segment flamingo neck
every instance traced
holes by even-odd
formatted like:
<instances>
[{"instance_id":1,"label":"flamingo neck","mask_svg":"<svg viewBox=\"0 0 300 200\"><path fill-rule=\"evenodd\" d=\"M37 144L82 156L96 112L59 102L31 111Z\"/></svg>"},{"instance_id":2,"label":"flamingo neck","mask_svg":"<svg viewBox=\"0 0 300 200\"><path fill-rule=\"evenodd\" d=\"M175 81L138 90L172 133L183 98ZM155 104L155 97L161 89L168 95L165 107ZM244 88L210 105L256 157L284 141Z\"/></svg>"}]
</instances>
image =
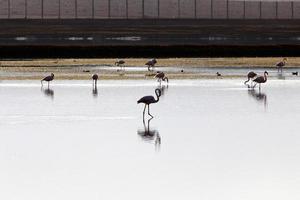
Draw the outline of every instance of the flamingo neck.
<instances>
[{"instance_id":1,"label":"flamingo neck","mask_svg":"<svg viewBox=\"0 0 300 200\"><path fill-rule=\"evenodd\" d=\"M267 76L268 75L264 74L264 79L266 83L267 80Z\"/></svg>"},{"instance_id":2,"label":"flamingo neck","mask_svg":"<svg viewBox=\"0 0 300 200\"><path fill-rule=\"evenodd\" d=\"M155 91L157 99L154 101L157 102L159 101L159 95L157 91Z\"/></svg>"}]
</instances>

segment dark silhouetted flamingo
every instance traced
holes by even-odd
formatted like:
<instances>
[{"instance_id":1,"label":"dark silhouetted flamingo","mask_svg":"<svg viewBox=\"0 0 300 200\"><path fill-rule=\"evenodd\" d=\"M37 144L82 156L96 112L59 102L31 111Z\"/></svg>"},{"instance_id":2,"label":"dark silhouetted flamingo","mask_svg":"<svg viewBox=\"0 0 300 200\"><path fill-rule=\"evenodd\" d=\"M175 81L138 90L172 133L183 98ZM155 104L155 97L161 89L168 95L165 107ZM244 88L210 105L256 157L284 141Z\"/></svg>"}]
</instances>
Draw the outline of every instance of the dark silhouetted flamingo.
<instances>
[{"instance_id":1,"label":"dark silhouetted flamingo","mask_svg":"<svg viewBox=\"0 0 300 200\"><path fill-rule=\"evenodd\" d=\"M148 115L150 115L153 119L153 117L150 113L150 104L157 103L159 100L160 95L161 97L161 91L160 89L156 89L155 92L155 93L157 97L157 99L156 99L152 96L145 96L141 98L141 99L137 101L138 105L139 103L143 103L145 104L143 112L143 118L145 115L146 106L148 106Z\"/></svg>"},{"instance_id":2,"label":"dark silhouetted flamingo","mask_svg":"<svg viewBox=\"0 0 300 200\"><path fill-rule=\"evenodd\" d=\"M278 73L279 71L282 72L283 68L285 65L287 61L287 58L283 58L283 60L282 61L277 63L276 65L278 69Z\"/></svg>"},{"instance_id":3,"label":"dark silhouetted flamingo","mask_svg":"<svg viewBox=\"0 0 300 200\"><path fill-rule=\"evenodd\" d=\"M48 82L48 86L49 88L49 81L50 83L53 79L54 81L54 75L52 72L51 75L46 77L41 80L41 84L43 87L43 81L44 81Z\"/></svg>"},{"instance_id":4,"label":"dark silhouetted flamingo","mask_svg":"<svg viewBox=\"0 0 300 200\"><path fill-rule=\"evenodd\" d=\"M160 85L162 81L167 81L167 84L169 80L168 77L165 76L164 72L157 72L157 75L156 73L155 78L159 79L158 80L159 83L160 81Z\"/></svg>"},{"instance_id":5,"label":"dark silhouetted flamingo","mask_svg":"<svg viewBox=\"0 0 300 200\"><path fill-rule=\"evenodd\" d=\"M117 61L115 63L116 66L120 66L120 70L122 70L122 66L124 70L124 66L125 62L126 61L117 59Z\"/></svg>"},{"instance_id":6,"label":"dark silhouetted flamingo","mask_svg":"<svg viewBox=\"0 0 300 200\"><path fill-rule=\"evenodd\" d=\"M268 82L267 81L267 77L268 73L266 70L264 73L264 76L260 76L254 79L253 82L255 82L255 85L252 87L255 88L256 84L259 84L259 90L261 88L261 84L264 83Z\"/></svg>"},{"instance_id":7,"label":"dark silhouetted flamingo","mask_svg":"<svg viewBox=\"0 0 300 200\"><path fill-rule=\"evenodd\" d=\"M97 86L97 82L98 78L99 78L97 74L94 74L92 77L93 82L93 86Z\"/></svg>"},{"instance_id":8,"label":"dark silhouetted flamingo","mask_svg":"<svg viewBox=\"0 0 300 200\"><path fill-rule=\"evenodd\" d=\"M148 71L151 71L150 67L151 68L152 67L153 68L157 62L158 61L154 58L155 59L152 59L145 63L146 66L148 66Z\"/></svg>"},{"instance_id":9,"label":"dark silhouetted flamingo","mask_svg":"<svg viewBox=\"0 0 300 200\"><path fill-rule=\"evenodd\" d=\"M253 81L253 78L257 76L257 74L255 72L251 71L247 74L247 78L249 78L243 83L245 84L251 80Z\"/></svg>"}]
</instances>

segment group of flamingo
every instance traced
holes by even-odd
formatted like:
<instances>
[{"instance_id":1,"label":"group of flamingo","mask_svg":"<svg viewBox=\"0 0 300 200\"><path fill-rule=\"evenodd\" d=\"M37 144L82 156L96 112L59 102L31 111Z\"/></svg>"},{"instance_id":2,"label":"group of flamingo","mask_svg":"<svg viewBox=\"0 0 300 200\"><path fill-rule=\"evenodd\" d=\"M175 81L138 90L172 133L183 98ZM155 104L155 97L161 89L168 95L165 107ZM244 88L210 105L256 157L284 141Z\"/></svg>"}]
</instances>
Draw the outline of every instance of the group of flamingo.
<instances>
[{"instance_id":1,"label":"group of flamingo","mask_svg":"<svg viewBox=\"0 0 300 200\"><path fill-rule=\"evenodd\" d=\"M145 113L147 106L148 108L148 115L152 117L153 119L153 115L151 115L150 110L150 104L153 104L158 102L161 95L162 95L162 91L160 89L156 89L155 92L156 98L153 96L145 96L138 100L137 102L138 104L142 103L144 104L143 117L145 117ZM258 83L259 85L259 89L261 89L261 84L266 83L267 81L267 77L268 73L266 70L262 76L257 76L256 72L250 71L247 75L247 80L243 83L246 84L250 81L251 81L251 88L255 88ZM158 71L155 76L155 77L160 84L161 85L163 80L164 81L169 82L169 78L164 74L166 73ZM282 61L277 63L276 65L278 69L278 72L282 72L282 70L286 63L287 59L285 58L284 57ZM50 82L55 79L54 78L54 74L52 72L51 75L44 78L41 81L42 87L45 80L48 84L48 89L49 87L49 82ZM155 67L153 66L157 63L156 59L151 59L145 64L148 66L148 70L150 71L150 67ZM99 77L97 74L93 74L92 77L93 83L93 87L97 88L97 82ZM124 65L126 61L122 60L117 60L115 64L115 65L120 66ZM253 85L252 87L252 83L256 83Z\"/></svg>"},{"instance_id":2,"label":"group of flamingo","mask_svg":"<svg viewBox=\"0 0 300 200\"><path fill-rule=\"evenodd\" d=\"M253 81L255 84L251 87L254 88L255 88L256 85L259 84L259 89L261 89L261 84L266 83L267 81L267 77L268 73L266 70L263 75L264 76L258 76L257 78L257 74L255 72L251 71L247 74L247 78L249 78L243 83L246 84L251 80L251 86ZM276 64L276 68L277 66L278 73L282 73L284 67L287 61L287 58L283 58L283 60L277 63ZM298 72L294 72L291 74L295 75L298 75Z\"/></svg>"},{"instance_id":3,"label":"group of flamingo","mask_svg":"<svg viewBox=\"0 0 300 200\"><path fill-rule=\"evenodd\" d=\"M151 59L145 63L146 67L147 65L148 71L152 71L156 64L157 64L157 60L154 58ZM125 66L124 66L126 62L124 61L126 60L118 59L117 59L115 63L115 65L120 67L119 71L120 69L120 71L125 70Z\"/></svg>"}]
</instances>

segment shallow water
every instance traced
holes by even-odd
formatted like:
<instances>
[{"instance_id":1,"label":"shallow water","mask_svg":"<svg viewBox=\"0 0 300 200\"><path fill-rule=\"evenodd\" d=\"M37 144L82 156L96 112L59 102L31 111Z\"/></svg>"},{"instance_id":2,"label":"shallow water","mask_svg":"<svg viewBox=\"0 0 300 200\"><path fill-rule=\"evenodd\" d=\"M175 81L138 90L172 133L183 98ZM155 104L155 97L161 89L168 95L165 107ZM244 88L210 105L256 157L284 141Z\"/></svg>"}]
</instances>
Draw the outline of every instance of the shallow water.
<instances>
[{"instance_id":1,"label":"shallow water","mask_svg":"<svg viewBox=\"0 0 300 200\"><path fill-rule=\"evenodd\" d=\"M263 86L261 92L250 90L242 84L243 80L221 80L172 80L158 103L151 106L151 113L155 116L148 124L148 117L143 125L142 116L143 105L137 105L137 100L144 95L153 95L158 83L151 81L100 81L97 91L93 91L90 81L55 81L49 90L40 87L39 81L1 81L0 86L0 124L1 128L0 139L0 199L34 200L47 199L197 199L224 199L228 200L253 199L300 199L300 136L299 131L300 103L300 80L271 80Z\"/></svg>"}]
</instances>

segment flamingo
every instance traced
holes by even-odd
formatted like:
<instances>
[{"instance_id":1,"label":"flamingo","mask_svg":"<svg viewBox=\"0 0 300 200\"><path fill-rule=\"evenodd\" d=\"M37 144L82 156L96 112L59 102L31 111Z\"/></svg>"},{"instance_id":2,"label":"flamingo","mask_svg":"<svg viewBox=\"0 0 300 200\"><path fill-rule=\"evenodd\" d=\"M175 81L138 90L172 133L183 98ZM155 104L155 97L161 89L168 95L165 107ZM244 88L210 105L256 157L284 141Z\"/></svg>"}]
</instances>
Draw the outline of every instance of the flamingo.
<instances>
[{"instance_id":1,"label":"flamingo","mask_svg":"<svg viewBox=\"0 0 300 200\"><path fill-rule=\"evenodd\" d=\"M266 83L267 81L267 77L268 73L267 71L264 72L264 76L260 76L254 79L253 82L255 82L255 85L252 87L255 88L256 84L259 84L259 90L261 87L261 83Z\"/></svg>"},{"instance_id":2,"label":"flamingo","mask_svg":"<svg viewBox=\"0 0 300 200\"><path fill-rule=\"evenodd\" d=\"M94 84L96 88L97 86L97 82L98 78L99 78L97 74L95 74L92 76L93 82L93 86Z\"/></svg>"},{"instance_id":3,"label":"flamingo","mask_svg":"<svg viewBox=\"0 0 300 200\"><path fill-rule=\"evenodd\" d=\"M156 73L155 78L159 79L158 80L158 83L159 81L161 85L161 81L167 81L168 84L169 79L168 81L168 77L165 76L164 72L157 72L157 75Z\"/></svg>"},{"instance_id":4,"label":"flamingo","mask_svg":"<svg viewBox=\"0 0 300 200\"><path fill-rule=\"evenodd\" d=\"M43 87L43 81L44 81L48 82L48 87L49 89L49 81L50 83L53 79L54 81L54 75L52 72L51 75L46 77L41 80L41 84Z\"/></svg>"},{"instance_id":5,"label":"flamingo","mask_svg":"<svg viewBox=\"0 0 300 200\"><path fill-rule=\"evenodd\" d=\"M257 74L255 72L251 71L247 74L247 78L249 78L243 83L245 84L251 80L253 81L253 78L257 76Z\"/></svg>"},{"instance_id":6,"label":"flamingo","mask_svg":"<svg viewBox=\"0 0 300 200\"><path fill-rule=\"evenodd\" d=\"M160 89L156 89L155 92L157 99L156 99L152 96L145 96L141 98L141 99L137 101L138 105L139 103L143 103L145 104L143 112L143 118L145 115L146 106L148 106L148 115L150 115L153 119L153 117L150 113L150 104L157 103L159 100L160 95L161 97L161 91Z\"/></svg>"},{"instance_id":7,"label":"flamingo","mask_svg":"<svg viewBox=\"0 0 300 200\"><path fill-rule=\"evenodd\" d=\"M146 66L148 66L148 71L152 71L150 69L151 66L153 68L157 62L158 61L154 58L155 59L152 59L145 63Z\"/></svg>"},{"instance_id":8,"label":"flamingo","mask_svg":"<svg viewBox=\"0 0 300 200\"><path fill-rule=\"evenodd\" d=\"M285 65L287 61L287 58L283 58L283 60L282 61L277 63L276 65L278 69L278 73L279 71L282 72L283 68Z\"/></svg>"},{"instance_id":9,"label":"flamingo","mask_svg":"<svg viewBox=\"0 0 300 200\"><path fill-rule=\"evenodd\" d=\"M120 66L120 70L122 70L122 66L124 68L123 64L124 65L126 63L124 62L126 61L122 60L117 59L117 61L115 63L116 66Z\"/></svg>"}]
</instances>

